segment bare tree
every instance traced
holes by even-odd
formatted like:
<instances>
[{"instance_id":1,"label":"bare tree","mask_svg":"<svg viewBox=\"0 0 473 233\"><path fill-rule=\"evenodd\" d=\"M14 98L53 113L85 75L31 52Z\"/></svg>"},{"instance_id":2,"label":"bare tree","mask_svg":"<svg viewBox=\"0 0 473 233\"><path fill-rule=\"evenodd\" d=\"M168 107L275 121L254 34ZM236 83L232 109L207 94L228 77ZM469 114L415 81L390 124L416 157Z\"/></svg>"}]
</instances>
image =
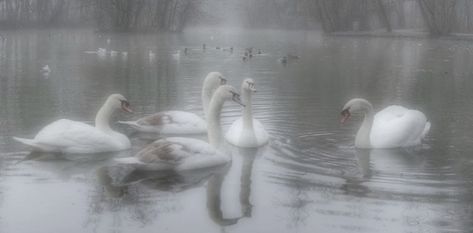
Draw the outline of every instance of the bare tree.
<instances>
[{"instance_id":1,"label":"bare tree","mask_svg":"<svg viewBox=\"0 0 473 233\"><path fill-rule=\"evenodd\" d=\"M431 34L436 36L441 35L446 35L450 33L454 27L456 14L455 8L457 1L455 0L417 0L420 7L423 18Z\"/></svg>"}]
</instances>

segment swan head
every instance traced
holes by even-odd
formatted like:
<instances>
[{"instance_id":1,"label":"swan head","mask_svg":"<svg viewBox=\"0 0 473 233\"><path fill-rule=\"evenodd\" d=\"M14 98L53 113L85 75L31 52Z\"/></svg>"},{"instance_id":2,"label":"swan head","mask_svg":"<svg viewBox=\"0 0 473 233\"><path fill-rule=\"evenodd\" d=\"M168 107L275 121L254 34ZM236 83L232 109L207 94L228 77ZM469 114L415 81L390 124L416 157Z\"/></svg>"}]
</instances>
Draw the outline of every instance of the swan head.
<instances>
[{"instance_id":1,"label":"swan head","mask_svg":"<svg viewBox=\"0 0 473 233\"><path fill-rule=\"evenodd\" d=\"M216 97L222 98L224 100L231 100L243 106L244 107L245 106L242 102L240 98L240 95L234 87L229 85L221 85L216 91L214 95L214 99Z\"/></svg>"},{"instance_id":2,"label":"swan head","mask_svg":"<svg viewBox=\"0 0 473 233\"><path fill-rule=\"evenodd\" d=\"M123 95L119 94L113 94L109 96L107 100L107 103L114 108L118 109L122 109L123 111L131 113L133 112L130 107L130 103L128 101Z\"/></svg>"},{"instance_id":3,"label":"swan head","mask_svg":"<svg viewBox=\"0 0 473 233\"><path fill-rule=\"evenodd\" d=\"M204 81L204 89L209 90L214 90L220 86L223 85L225 85L227 81L225 77L219 72L210 72L206 77Z\"/></svg>"},{"instance_id":4,"label":"swan head","mask_svg":"<svg viewBox=\"0 0 473 233\"><path fill-rule=\"evenodd\" d=\"M242 90L248 91L251 92L256 92L255 84L253 79L249 78L247 78L243 81L242 86Z\"/></svg>"},{"instance_id":5,"label":"swan head","mask_svg":"<svg viewBox=\"0 0 473 233\"><path fill-rule=\"evenodd\" d=\"M372 110L372 106L367 100L359 98L354 98L347 102L344 106L341 113L342 117L341 121L342 125L344 123L351 117L352 113L361 113L365 114L371 111Z\"/></svg>"}]
</instances>

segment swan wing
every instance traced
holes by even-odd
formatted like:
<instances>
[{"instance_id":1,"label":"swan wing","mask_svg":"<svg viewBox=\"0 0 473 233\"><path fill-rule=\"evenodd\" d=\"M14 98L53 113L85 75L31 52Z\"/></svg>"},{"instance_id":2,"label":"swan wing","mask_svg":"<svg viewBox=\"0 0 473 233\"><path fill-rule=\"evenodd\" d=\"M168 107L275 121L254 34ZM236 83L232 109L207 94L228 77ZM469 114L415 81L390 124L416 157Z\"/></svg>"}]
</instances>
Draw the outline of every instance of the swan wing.
<instances>
[{"instance_id":1,"label":"swan wing","mask_svg":"<svg viewBox=\"0 0 473 233\"><path fill-rule=\"evenodd\" d=\"M206 133L206 124L204 120L200 117L195 114L187 112L181 111L165 111L163 112L159 112L149 116L140 119L135 123L144 129L148 129L148 131L157 131L161 133L168 134L177 134Z\"/></svg>"},{"instance_id":2,"label":"swan wing","mask_svg":"<svg viewBox=\"0 0 473 233\"><path fill-rule=\"evenodd\" d=\"M401 106L394 105L386 108L379 112L375 115L371 131L370 138L372 146L376 148L389 148L409 146L419 144L426 133L426 129L431 127L429 122L428 124L426 117L422 112L415 110L410 110Z\"/></svg>"},{"instance_id":3,"label":"swan wing","mask_svg":"<svg viewBox=\"0 0 473 233\"><path fill-rule=\"evenodd\" d=\"M209 144L203 141L191 138L173 137L168 137L170 138L161 139L154 142L143 149L135 155L142 163L159 165L160 164L167 164L171 166L176 170L186 170L197 169L216 166L227 162L230 160L225 156L223 156L218 152Z\"/></svg>"},{"instance_id":4,"label":"swan wing","mask_svg":"<svg viewBox=\"0 0 473 233\"><path fill-rule=\"evenodd\" d=\"M35 136L34 141L38 144L53 148L52 150L60 152L79 153L87 153L108 151L112 148L116 146L114 140L112 140L111 136L101 131L90 125L84 123L65 119L60 119L46 126Z\"/></svg>"}]
</instances>

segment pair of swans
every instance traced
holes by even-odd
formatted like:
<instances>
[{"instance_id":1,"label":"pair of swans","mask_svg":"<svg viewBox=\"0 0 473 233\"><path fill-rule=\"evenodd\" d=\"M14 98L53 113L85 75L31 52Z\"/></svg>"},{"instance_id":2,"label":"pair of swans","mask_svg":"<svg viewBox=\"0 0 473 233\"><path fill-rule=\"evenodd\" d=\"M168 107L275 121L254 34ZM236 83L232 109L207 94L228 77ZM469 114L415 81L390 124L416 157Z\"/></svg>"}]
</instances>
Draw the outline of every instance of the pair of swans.
<instances>
[{"instance_id":1,"label":"pair of swans","mask_svg":"<svg viewBox=\"0 0 473 233\"><path fill-rule=\"evenodd\" d=\"M140 119L135 121L119 121L119 123L128 125L140 132L150 133L173 134L201 134L207 132L207 124L205 120L193 113L178 111L163 111ZM242 117L235 121L228 130L225 136L226 140L233 145L247 148L258 147L266 144L269 140L268 134L261 123L257 120L253 119L251 106L252 106L251 99L252 93L256 92L254 80L248 78L243 81L241 87L241 93L244 107ZM202 90L202 99L204 114L207 115L211 98L218 87L226 83L226 79L218 72L210 72L205 79Z\"/></svg>"}]
</instances>

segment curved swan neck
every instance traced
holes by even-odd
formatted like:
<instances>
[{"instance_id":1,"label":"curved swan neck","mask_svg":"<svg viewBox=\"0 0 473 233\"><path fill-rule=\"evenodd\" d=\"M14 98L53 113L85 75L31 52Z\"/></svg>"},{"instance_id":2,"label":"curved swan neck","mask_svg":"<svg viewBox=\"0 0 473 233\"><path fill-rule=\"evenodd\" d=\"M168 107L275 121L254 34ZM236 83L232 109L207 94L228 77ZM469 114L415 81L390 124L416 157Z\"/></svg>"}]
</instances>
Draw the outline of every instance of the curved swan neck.
<instances>
[{"instance_id":1,"label":"curved swan neck","mask_svg":"<svg viewBox=\"0 0 473 233\"><path fill-rule=\"evenodd\" d=\"M204 85L202 89L202 102L203 106L204 116L207 117L209 109L209 106L213 95L216 89L216 87L212 87L212 86L205 82L204 81Z\"/></svg>"},{"instance_id":2,"label":"curved swan neck","mask_svg":"<svg viewBox=\"0 0 473 233\"><path fill-rule=\"evenodd\" d=\"M359 148L370 148L371 146L370 135L373 122L374 118L374 114L372 105L368 103L366 106L366 109L364 113L364 119L357 133L357 135L355 141L355 146Z\"/></svg>"},{"instance_id":3,"label":"curved swan neck","mask_svg":"<svg viewBox=\"0 0 473 233\"><path fill-rule=\"evenodd\" d=\"M217 92L213 97L210 102L207 116L208 138L210 144L216 148L219 148L222 142L222 135L220 123L220 117L222 108L225 101Z\"/></svg>"},{"instance_id":4,"label":"curved swan neck","mask_svg":"<svg viewBox=\"0 0 473 233\"><path fill-rule=\"evenodd\" d=\"M100 130L105 131L112 131L112 130L109 124L110 119L114 111L114 109L111 105L109 101L106 101L104 105L101 107L96 116L95 121L95 127Z\"/></svg>"},{"instance_id":5,"label":"curved swan neck","mask_svg":"<svg viewBox=\"0 0 473 233\"><path fill-rule=\"evenodd\" d=\"M243 102L245 105L245 107L243 109L243 115L242 119L243 127L247 129L253 129L253 123L252 110L251 91L249 90L245 90L243 87L241 91L242 94Z\"/></svg>"}]
</instances>

